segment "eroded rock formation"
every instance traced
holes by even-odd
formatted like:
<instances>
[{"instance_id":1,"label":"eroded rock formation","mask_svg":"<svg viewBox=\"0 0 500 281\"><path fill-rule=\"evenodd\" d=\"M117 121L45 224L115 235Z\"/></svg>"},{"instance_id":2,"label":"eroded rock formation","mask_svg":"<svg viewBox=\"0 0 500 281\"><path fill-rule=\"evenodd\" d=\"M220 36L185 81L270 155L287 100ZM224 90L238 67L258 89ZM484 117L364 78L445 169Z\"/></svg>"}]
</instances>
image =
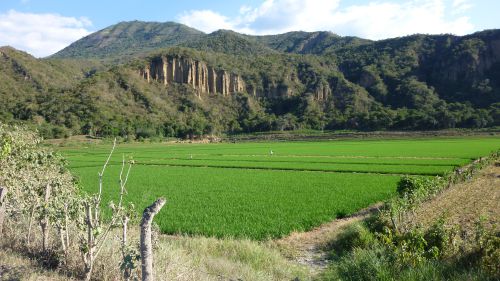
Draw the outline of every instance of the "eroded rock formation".
<instances>
[{"instance_id":1,"label":"eroded rock formation","mask_svg":"<svg viewBox=\"0 0 500 281\"><path fill-rule=\"evenodd\" d=\"M325 83L318 84L320 85L316 88L315 97L315 99L321 101L329 99L329 98L332 94L332 91L328 83L325 82Z\"/></svg>"},{"instance_id":2,"label":"eroded rock formation","mask_svg":"<svg viewBox=\"0 0 500 281\"><path fill-rule=\"evenodd\" d=\"M291 97L301 93L297 90L304 86L309 87L309 91L314 94L314 98L319 101L324 101L330 99L332 94L332 89L328 82L322 81L314 85L304 85L297 73L293 71L279 78L268 79L265 75L258 79L244 81L241 75L235 74L222 69L217 69L201 61L190 58L175 56L159 56L150 60L148 64L140 71L140 75L149 82L155 81L166 86L174 83L187 84L193 87L200 97L205 94L219 94L226 96L236 93L248 93L256 97L278 98Z\"/></svg>"},{"instance_id":3,"label":"eroded rock formation","mask_svg":"<svg viewBox=\"0 0 500 281\"><path fill-rule=\"evenodd\" d=\"M156 81L168 85L172 83L179 83L188 84L197 90L198 94L213 94L218 93L226 96L238 92L244 92L246 89L245 84L241 76L224 70L218 70L208 65L204 62L188 58L178 57L169 57L163 56L152 59L149 65L140 71L140 75L149 82Z\"/></svg>"}]
</instances>

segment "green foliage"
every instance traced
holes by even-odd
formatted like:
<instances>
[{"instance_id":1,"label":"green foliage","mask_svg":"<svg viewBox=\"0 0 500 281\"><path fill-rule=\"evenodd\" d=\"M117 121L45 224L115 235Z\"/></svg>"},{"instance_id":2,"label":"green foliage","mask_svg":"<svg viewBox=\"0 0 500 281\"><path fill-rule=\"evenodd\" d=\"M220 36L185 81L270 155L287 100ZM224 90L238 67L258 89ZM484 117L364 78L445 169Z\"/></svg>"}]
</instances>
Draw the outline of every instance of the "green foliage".
<instances>
[{"instance_id":1,"label":"green foliage","mask_svg":"<svg viewBox=\"0 0 500 281\"><path fill-rule=\"evenodd\" d=\"M0 142L1 140L0 145L1 148L0 153L0 159L7 156L11 153L12 149L12 141L11 136L5 135L7 136L2 136Z\"/></svg>"},{"instance_id":2,"label":"green foliage","mask_svg":"<svg viewBox=\"0 0 500 281\"><path fill-rule=\"evenodd\" d=\"M366 248L355 248L336 262L324 272L320 275L319 280L374 280L391 280L392 267L390 266L391 262L391 255L382 247L376 244Z\"/></svg>"},{"instance_id":3,"label":"green foliage","mask_svg":"<svg viewBox=\"0 0 500 281\"><path fill-rule=\"evenodd\" d=\"M330 254L331 258L336 258L341 257L352 251L357 248L367 248L371 245L376 242L376 239L372 232L366 226L361 223L350 224L343 232L342 231L332 244L328 245L328 249L330 250Z\"/></svg>"},{"instance_id":4,"label":"green foliage","mask_svg":"<svg viewBox=\"0 0 500 281\"><path fill-rule=\"evenodd\" d=\"M257 42L252 38L248 36L236 33L237 32L226 30L219 30L201 37L197 39L182 43L180 45L198 50L215 52L229 54L241 55L245 56L252 55L260 55L272 53L275 53L275 51Z\"/></svg>"},{"instance_id":5,"label":"green foliage","mask_svg":"<svg viewBox=\"0 0 500 281\"><path fill-rule=\"evenodd\" d=\"M260 36L254 37L257 41L275 50L288 53L311 54L321 54L330 53L342 48L346 48L358 46L371 43L372 41L355 37L342 37L329 32L289 32L284 34Z\"/></svg>"},{"instance_id":6,"label":"green foliage","mask_svg":"<svg viewBox=\"0 0 500 281\"><path fill-rule=\"evenodd\" d=\"M402 178L398 184L397 188L397 192L398 192L400 196L407 196L417 192L420 190L425 189L429 184L430 179L424 178L420 178L406 176Z\"/></svg>"},{"instance_id":7,"label":"green foliage","mask_svg":"<svg viewBox=\"0 0 500 281\"><path fill-rule=\"evenodd\" d=\"M484 270L497 278L500 278L500 267L499 263L500 259L500 233L497 232L496 234L487 234L483 241L483 246L481 249L483 253L481 260L481 266Z\"/></svg>"},{"instance_id":8,"label":"green foliage","mask_svg":"<svg viewBox=\"0 0 500 281\"><path fill-rule=\"evenodd\" d=\"M453 128L488 128L500 124L497 104L500 93L500 63L492 54L499 31L487 31L463 37L418 35L379 41L372 41L349 37L342 37L326 32L293 32L279 35L251 36L223 30L207 34L176 23L149 23L136 21L120 23L83 38L49 59L38 60L24 53L8 48L1 48L0 81L0 120L6 122L24 121L37 126L45 138L59 138L79 134L141 138L167 137L194 138L215 135L303 129L328 130L435 130ZM165 86L156 82L149 84L138 75L139 70L161 55L189 58L202 61L217 69L241 75L247 88L242 92L228 97L217 95L203 95L199 98L195 90L185 84ZM325 89L330 93L326 100L319 98Z\"/></svg>"},{"instance_id":9,"label":"green foliage","mask_svg":"<svg viewBox=\"0 0 500 281\"><path fill-rule=\"evenodd\" d=\"M479 266L484 270L496 278L500 278L500 268L499 264L500 258L500 233L495 229L492 231L487 231L484 225L485 217L481 217L476 223L475 239L477 250L477 254L479 261Z\"/></svg>"},{"instance_id":10,"label":"green foliage","mask_svg":"<svg viewBox=\"0 0 500 281\"><path fill-rule=\"evenodd\" d=\"M67 219L75 219L78 200L76 187L73 177L65 168L66 162L59 154L40 146L41 140L37 134L21 127L7 126L0 123L0 142L3 148L3 154L0 158L0 185L7 188L8 192L5 204L9 218L14 221L21 221L25 216L39 223L45 233L48 225L56 225L59 231L67 231ZM29 247L31 236L30 238L31 229L28 229L26 240ZM44 251L47 251L44 238Z\"/></svg>"},{"instance_id":11,"label":"green foliage","mask_svg":"<svg viewBox=\"0 0 500 281\"><path fill-rule=\"evenodd\" d=\"M425 230L417 227L403 232L387 227L383 231L375 233L379 240L389 249L400 264L413 267L425 262L452 256L457 253L456 242L458 238L458 232L455 228L445 225L444 219L439 219L432 226Z\"/></svg>"},{"instance_id":12,"label":"green foliage","mask_svg":"<svg viewBox=\"0 0 500 281\"><path fill-rule=\"evenodd\" d=\"M318 278L318 280L378 280L412 280L416 281L429 280L460 280L467 281L472 280L491 281L496 280L495 277L486 273L479 268L473 267L465 267L444 261L432 260L425 260L413 266L403 266L390 250L379 243L374 243L370 247L362 248L356 248L328 267Z\"/></svg>"}]
</instances>

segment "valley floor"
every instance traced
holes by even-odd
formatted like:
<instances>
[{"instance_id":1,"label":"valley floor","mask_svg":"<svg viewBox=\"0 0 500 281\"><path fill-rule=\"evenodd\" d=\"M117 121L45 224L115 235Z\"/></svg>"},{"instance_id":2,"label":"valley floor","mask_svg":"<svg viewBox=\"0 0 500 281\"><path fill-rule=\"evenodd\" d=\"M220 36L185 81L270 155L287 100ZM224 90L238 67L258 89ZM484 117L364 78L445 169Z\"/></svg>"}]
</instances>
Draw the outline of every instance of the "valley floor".
<instances>
[{"instance_id":1,"label":"valley floor","mask_svg":"<svg viewBox=\"0 0 500 281\"><path fill-rule=\"evenodd\" d=\"M366 209L353 216L333 221L307 233L294 233L288 237L278 240L263 242L243 240L160 235L156 251L155 266L159 280L240 280L290 280L297 277L301 280L313 279L315 274L327 265L324 249L342 229L351 223L362 220L377 210L377 204L371 208ZM498 163L482 170L472 181L452 186L433 199L419 206L415 212L414 223L425 225L443 216L453 223L459 224L468 229L473 229L474 219L480 216L486 216L489 226L498 228L500 215L500 167ZM0 251L0 280L69 280L66 276L43 269L34 261L3 247ZM103 261L96 275L98 279L115 279L120 272L116 269L106 269ZM102 258L106 260L112 256L113 240Z\"/></svg>"}]
</instances>

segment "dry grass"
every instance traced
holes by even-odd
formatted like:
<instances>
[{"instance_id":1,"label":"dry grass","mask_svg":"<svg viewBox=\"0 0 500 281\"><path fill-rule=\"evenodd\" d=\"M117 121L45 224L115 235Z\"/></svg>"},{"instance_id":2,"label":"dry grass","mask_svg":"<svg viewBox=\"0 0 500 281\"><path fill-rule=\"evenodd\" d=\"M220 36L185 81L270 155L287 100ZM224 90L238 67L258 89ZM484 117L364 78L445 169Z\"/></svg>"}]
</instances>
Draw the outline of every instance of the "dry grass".
<instances>
[{"instance_id":1,"label":"dry grass","mask_svg":"<svg viewBox=\"0 0 500 281\"><path fill-rule=\"evenodd\" d=\"M154 269L158 280L176 280L180 281L197 280L292 280L298 276L301 280L311 280L309 269L285 258L272 242L259 242L250 240L232 239L221 239L201 237L158 235L155 240L154 251L155 256ZM37 257L36 250L40 248L39 233L38 227L34 228L33 239L29 248L25 244L25 227L22 222L8 225L11 230L4 233L0 247L0 273L0 280L71 280L68 275L76 279L82 275L82 264L76 243L72 249L68 262L68 266L60 266L59 272L51 272L44 269L40 262L28 257ZM119 234L119 228L111 236L97 260L95 265L94 280L121 280L121 273L120 269L121 257ZM129 240L132 245L137 245L139 238L139 227L135 226L129 230ZM58 248L58 241L53 239L51 243L54 248ZM140 277L140 262L134 273ZM54 232L52 237L56 237Z\"/></svg>"},{"instance_id":2,"label":"dry grass","mask_svg":"<svg viewBox=\"0 0 500 281\"><path fill-rule=\"evenodd\" d=\"M458 225L465 229L474 229L474 225L480 217L486 217L486 227L491 229L500 226L500 167L497 163L482 170L473 180L455 185L444 191L435 198L420 205L415 211L411 222L416 225L420 224L427 227L442 216L449 225Z\"/></svg>"},{"instance_id":3,"label":"dry grass","mask_svg":"<svg viewBox=\"0 0 500 281\"><path fill-rule=\"evenodd\" d=\"M8 249L2 249L0 252L0 280L9 280L44 281L75 280L68 277L61 275L56 272L53 272L42 269L35 260L30 259L24 256L18 254Z\"/></svg>"}]
</instances>

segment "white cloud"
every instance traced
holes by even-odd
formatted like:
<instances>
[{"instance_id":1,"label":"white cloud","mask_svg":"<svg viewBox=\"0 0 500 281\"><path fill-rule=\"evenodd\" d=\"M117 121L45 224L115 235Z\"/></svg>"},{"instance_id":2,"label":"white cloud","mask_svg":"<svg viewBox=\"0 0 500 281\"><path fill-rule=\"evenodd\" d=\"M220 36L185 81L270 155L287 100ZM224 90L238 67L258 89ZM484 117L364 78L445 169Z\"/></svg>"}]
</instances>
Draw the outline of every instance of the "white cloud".
<instances>
[{"instance_id":1,"label":"white cloud","mask_svg":"<svg viewBox=\"0 0 500 281\"><path fill-rule=\"evenodd\" d=\"M342 11L338 11L332 15L333 30L345 35L353 34L362 37L373 39L381 39L418 33L433 34L449 33L462 35L472 31L474 27L467 16L447 18L447 8L445 2L441 0L416 0L404 3L380 2L374 2L364 6L352 6Z\"/></svg>"},{"instance_id":2,"label":"white cloud","mask_svg":"<svg viewBox=\"0 0 500 281\"><path fill-rule=\"evenodd\" d=\"M464 13L469 10L473 7L473 4L469 1L471 0L453 0L452 7L453 11L452 12L454 15Z\"/></svg>"},{"instance_id":3,"label":"white cloud","mask_svg":"<svg viewBox=\"0 0 500 281\"><path fill-rule=\"evenodd\" d=\"M90 20L86 18L65 17L57 14L43 14L23 13L11 10L6 13L0 15L0 46L9 45L28 52L37 57L42 57L50 55L58 51L67 46L71 43L91 33L86 29L92 24Z\"/></svg>"},{"instance_id":4,"label":"white cloud","mask_svg":"<svg viewBox=\"0 0 500 281\"><path fill-rule=\"evenodd\" d=\"M443 33L451 33L461 35L473 31L473 26L469 17L462 15L471 7L468 0L409 0L405 1L383 0L374 0L365 4L345 6L341 0L265 0L261 5L255 8L243 6L237 16L230 18L209 10L199 11L188 11L178 18L183 23L202 30L208 32L223 28L251 34L273 34L299 30L308 31L326 30L343 35L352 35L372 39L380 39L418 33L436 34Z\"/></svg>"},{"instance_id":5,"label":"white cloud","mask_svg":"<svg viewBox=\"0 0 500 281\"><path fill-rule=\"evenodd\" d=\"M200 30L205 32L209 32L220 29L232 29L233 25L230 23L228 18L218 13L214 12L210 10L195 10L186 12L179 16L179 21L187 25L192 27L196 27Z\"/></svg>"}]
</instances>

